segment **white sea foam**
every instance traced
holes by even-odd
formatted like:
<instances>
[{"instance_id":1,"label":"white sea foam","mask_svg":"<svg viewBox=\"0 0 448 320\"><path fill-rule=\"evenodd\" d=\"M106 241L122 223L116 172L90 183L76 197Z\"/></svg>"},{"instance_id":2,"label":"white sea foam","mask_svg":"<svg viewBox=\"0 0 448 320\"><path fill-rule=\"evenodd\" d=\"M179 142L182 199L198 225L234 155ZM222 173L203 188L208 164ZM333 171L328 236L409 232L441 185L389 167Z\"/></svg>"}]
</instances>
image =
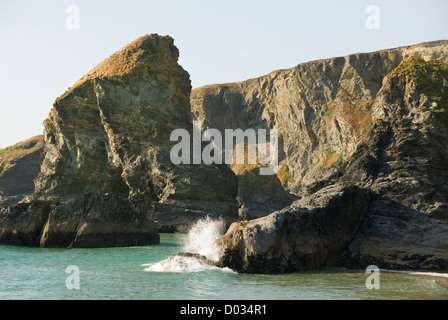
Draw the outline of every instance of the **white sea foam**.
<instances>
[{"instance_id":1,"label":"white sea foam","mask_svg":"<svg viewBox=\"0 0 448 320\"><path fill-rule=\"evenodd\" d=\"M393 273L398 273L416 275L426 276L439 277L443 277L448 278L448 273L427 272L415 271L394 270L384 269L380 269L380 272Z\"/></svg>"},{"instance_id":2,"label":"white sea foam","mask_svg":"<svg viewBox=\"0 0 448 320\"><path fill-rule=\"evenodd\" d=\"M182 249L186 252L199 254L206 257L209 261L218 261L221 255L221 251L219 247L216 243L216 239L220 237L224 231L225 223L223 219L212 219L208 217L200 220L189 229L186 241ZM203 260L190 256L174 255L162 261L155 263L143 265L148 267L144 271L155 272L168 272L179 273L196 272L213 269L220 270L227 273L236 273L228 268L219 268Z\"/></svg>"},{"instance_id":3,"label":"white sea foam","mask_svg":"<svg viewBox=\"0 0 448 320\"><path fill-rule=\"evenodd\" d=\"M213 268L218 268L205 263L200 260L193 257L177 256L175 255L157 263L149 264L145 271L154 272L167 272L180 273L197 272L202 271Z\"/></svg>"}]
</instances>

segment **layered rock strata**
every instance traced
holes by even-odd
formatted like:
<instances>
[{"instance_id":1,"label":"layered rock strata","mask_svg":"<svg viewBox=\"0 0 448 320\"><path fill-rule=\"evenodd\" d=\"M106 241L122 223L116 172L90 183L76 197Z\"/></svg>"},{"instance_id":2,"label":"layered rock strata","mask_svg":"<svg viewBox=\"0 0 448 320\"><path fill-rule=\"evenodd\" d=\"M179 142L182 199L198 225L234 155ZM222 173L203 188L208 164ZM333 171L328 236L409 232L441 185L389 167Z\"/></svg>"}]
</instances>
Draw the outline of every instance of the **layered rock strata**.
<instances>
[{"instance_id":1,"label":"layered rock strata","mask_svg":"<svg viewBox=\"0 0 448 320\"><path fill-rule=\"evenodd\" d=\"M45 142L40 170L35 182L35 193L17 204L0 207L0 243L46 246L79 247L133 245L158 242L157 228L162 231L174 231L206 215L221 216L231 225L225 236L218 240L223 254L218 264L241 272L260 273L285 272L333 266L360 268L373 264L381 268L404 269L448 270L448 123L448 41L436 41L417 45L310 62L238 83L211 85L191 90L188 74L177 64L178 52L171 38L150 34L135 41L113 55L85 76L56 101L45 124ZM277 129L279 133L279 164L277 174L270 176L259 176L258 165L216 165L172 164L170 150L176 142L169 140L173 129L192 130L192 121L200 121L203 130L216 129L223 133L227 129Z\"/></svg>"},{"instance_id":2,"label":"layered rock strata","mask_svg":"<svg viewBox=\"0 0 448 320\"><path fill-rule=\"evenodd\" d=\"M170 160L170 151L175 142L170 141L170 133L176 129L192 130L189 102L191 87L189 76L177 62L179 53L171 37L152 34L140 38L115 53L87 74L56 100L48 118L44 123L45 144L40 172L35 181L35 192L21 204L1 209L3 214L0 218L0 242L11 242L14 237L28 240L19 240L23 244L38 244L42 246L87 247L145 244L159 242L155 218L163 226L173 221L174 225L188 223L190 214L196 217L214 214L237 219L236 188L237 180L228 167L216 165L174 165ZM16 226L10 221L17 218L22 222Z\"/></svg>"},{"instance_id":3,"label":"layered rock strata","mask_svg":"<svg viewBox=\"0 0 448 320\"><path fill-rule=\"evenodd\" d=\"M448 41L440 41L401 48L308 63L289 70L278 71L268 76L228 86L213 86L201 89L209 93L198 99L197 117L204 116L212 106L212 101L225 110L241 109L244 115L255 114L259 116L237 119L242 123L255 119L257 126L277 126L282 134L284 162L293 179L301 181L297 190L291 183L285 186L304 197L288 207L263 218L234 224L219 242L224 253L222 263L243 272L275 272L312 269L325 266L346 266L352 268L364 268L372 264L381 268L441 270L448 270L448 186L446 182L448 178ZM360 208L357 198L348 197L339 205L351 213L350 217L359 217L356 221L348 219L345 226L357 232L346 231L347 238L340 242L340 227L326 228L338 207L329 202L322 207L321 203L310 204L309 199L321 194L336 200L330 190L341 183L368 191L371 195ZM326 216L313 226L301 221L306 214L302 211L311 212L315 219ZM233 117L223 119L232 125ZM289 224L298 226L288 228Z\"/></svg>"},{"instance_id":4,"label":"layered rock strata","mask_svg":"<svg viewBox=\"0 0 448 320\"><path fill-rule=\"evenodd\" d=\"M0 158L0 204L9 205L15 204L22 200L25 196L32 194L34 191L34 180L40 172L40 158L42 154L44 143L43 136L36 136L4 150L4 154Z\"/></svg>"}]
</instances>

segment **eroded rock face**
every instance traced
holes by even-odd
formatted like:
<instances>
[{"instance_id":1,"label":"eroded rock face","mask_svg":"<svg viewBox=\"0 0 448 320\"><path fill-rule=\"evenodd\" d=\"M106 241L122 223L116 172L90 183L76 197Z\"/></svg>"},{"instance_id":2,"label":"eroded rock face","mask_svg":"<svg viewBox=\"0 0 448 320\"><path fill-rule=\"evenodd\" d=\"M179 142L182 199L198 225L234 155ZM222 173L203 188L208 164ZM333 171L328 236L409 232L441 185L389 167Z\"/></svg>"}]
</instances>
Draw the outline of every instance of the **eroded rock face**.
<instances>
[{"instance_id":1,"label":"eroded rock face","mask_svg":"<svg viewBox=\"0 0 448 320\"><path fill-rule=\"evenodd\" d=\"M264 176L259 174L259 168L256 168L237 175L238 181L238 194L237 198L239 207L239 216L244 220L250 220L265 216L273 212L284 208L291 204L295 200L294 196L284 189L280 180L276 175L266 175Z\"/></svg>"},{"instance_id":2,"label":"eroded rock face","mask_svg":"<svg viewBox=\"0 0 448 320\"><path fill-rule=\"evenodd\" d=\"M40 173L35 182L36 192L17 205L0 207L0 243L49 246L79 247L145 244L159 241L153 220L158 221L160 230L173 231L209 214L224 217L228 223L241 219L262 218L234 223L219 243L225 253L220 263L242 272L283 272L333 266L362 268L374 263L381 268L448 270L448 166L448 95L448 41L437 41L413 46L310 62L239 83L206 86L192 91L188 75L177 63L178 52L171 38L149 35L135 41L113 55L85 76L56 101L45 124L45 144ZM192 120L200 120L204 129L277 129L279 133L279 170L276 175L260 177L251 166L203 165L173 165L169 156L171 148L170 133L175 129L192 130Z\"/></svg>"},{"instance_id":3,"label":"eroded rock face","mask_svg":"<svg viewBox=\"0 0 448 320\"><path fill-rule=\"evenodd\" d=\"M140 38L129 44L104 61L76 83L69 90L56 100L48 118L44 123L45 146L40 172L35 181L36 192L25 200L31 204L37 201L47 201L51 209L47 214L44 225L37 227L34 233L40 234L39 245L44 246L109 246L145 244L159 242L154 218L163 226L166 220L173 219L174 214L167 218L163 208L169 207L178 213L176 224L190 222L189 210L196 213L192 218L213 214L237 218L236 195L236 177L226 166L174 165L170 159L170 149L176 142L169 141L171 132L176 129L192 130L189 100L191 86L188 73L177 63L178 51L170 37L152 34ZM20 209L10 208L17 214ZM6 242L5 238L0 238L0 242ZM30 213L26 208L23 214Z\"/></svg>"},{"instance_id":4,"label":"eroded rock face","mask_svg":"<svg viewBox=\"0 0 448 320\"><path fill-rule=\"evenodd\" d=\"M96 193L87 193L63 203L57 205L50 211L43 227L39 245L43 247L105 247L139 245L160 242L156 224L151 220L147 219L146 213L139 210L126 199L111 195L103 195Z\"/></svg>"},{"instance_id":5,"label":"eroded rock face","mask_svg":"<svg viewBox=\"0 0 448 320\"><path fill-rule=\"evenodd\" d=\"M369 191L353 186L338 185L324 188L312 196L294 202L291 206L261 218L245 222L233 223L225 236L217 240L219 245L224 251L221 264L239 272L258 273L268 273L283 272L321 268L332 262L340 262L341 256L347 246L353 239L366 213L370 200Z\"/></svg>"},{"instance_id":6,"label":"eroded rock face","mask_svg":"<svg viewBox=\"0 0 448 320\"><path fill-rule=\"evenodd\" d=\"M153 165L159 159L166 156L165 145L169 144L169 133L176 128L189 126L188 94L191 88L188 74L177 64L178 52L171 38L151 35L139 39L128 45L107 59L79 81L68 91L56 100L48 118L45 122L45 154L40 174L36 182L36 198L49 198L72 197L86 192L111 193L137 201L151 202L169 194L166 178L154 170L164 170Z\"/></svg>"},{"instance_id":7,"label":"eroded rock face","mask_svg":"<svg viewBox=\"0 0 448 320\"><path fill-rule=\"evenodd\" d=\"M202 215L211 214L236 215L235 196L236 178L225 166L174 165L170 158L170 151L175 142L170 141L170 133L176 129L192 130L189 101L191 87L188 73L177 64L178 50L173 44L173 39L156 35L150 35L138 39L110 57L75 84L73 88L56 100L54 107L45 123L46 147L41 173L36 181L36 197L40 199L70 197L89 192L115 195L126 198L142 211L157 219L160 226L170 225L172 219L177 218L175 225L189 222L186 210L197 210ZM178 216L173 211L167 218L164 209L173 207Z\"/></svg>"},{"instance_id":8,"label":"eroded rock face","mask_svg":"<svg viewBox=\"0 0 448 320\"><path fill-rule=\"evenodd\" d=\"M34 191L34 180L40 172L40 158L43 151L44 141L43 136L36 136L14 146L6 152L4 156L0 157L0 205L5 204L10 205L15 204L22 200L25 196L32 194Z\"/></svg>"},{"instance_id":9,"label":"eroded rock face","mask_svg":"<svg viewBox=\"0 0 448 320\"><path fill-rule=\"evenodd\" d=\"M378 196L371 204L365 220L349 249L347 265L351 267L361 267L367 263L376 264L382 268L403 269L448 270L448 186L446 182L448 178L448 126L446 108L447 96L442 93L448 82L448 65L436 61L428 62L418 59L412 59L402 63L398 68L385 78L374 107L376 119L374 132L377 138L369 141L357 154L357 163L350 164L340 179L352 180L361 173L366 177L359 182L369 186ZM412 77L405 74L411 71Z\"/></svg>"},{"instance_id":10,"label":"eroded rock face","mask_svg":"<svg viewBox=\"0 0 448 320\"><path fill-rule=\"evenodd\" d=\"M343 265L350 268L365 268L369 265L375 265L384 269L407 270L448 270L448 224L445 220L441 220L424 215L399 203L380 197L372 202L356 236L348 247L348 254Z\"/></svg>"},{"instance_id":11,"label":"eroded rock face","mask_svg":"<svg viewBox=\"0 0 448 320\"><path fill-rule=\"evenodd\" d=\"M267 217L245 223L234 224L219 242L225 252L222 263L243 272L273 272L312 269L324 266L347 266L353 268L365 268L371 264L384 268L442 270L448 270L447 204L448 146L447 86L448 82L448 41L439 41L415 46L321 61L296 67L303 72L294 74L295 69L271 73L271 81L289 81L293 85L284 87L280 94L273 92L269 97L281 96L292 103L278 103L272 117L262 116L268 125L280 128L294 124L294 115L298 116L299 124L295 130L283 130L283 148L289 172L301 180L301 189L295 191L303 197L302 205L314 210L322 210L321 214L330 220L335 206L325 205L321 208L306 204L306 199L316 194L327 193L331 197L331 186L350 183L370 192L372 196L363 210L363 218L358 219L353 227L357 230L343 248L328 247L341 258L337 261L326 255L328 251L326 241L338 243L339 231L336 227L326 235L318 232L326 226L324 218L314 226L295 230L285 239L284 232L278 232L278 220L288 219L295 207L300 206L300 201ZM250 97L238 101L226 99L226 88L221 87L221 107L230 109L239 107L265 116L269 106L268 99L261 103L258 97L272 87L267 84L268 76L233 85L232 94L243 96L252 88ZM315 241L322 247L306 252L322 258L319 262L299 253ZM317 88L323 86L328 94L314 100L305 90L318 94ZM357 202L347 198L345 205L348 211ZM283 111L292 121L279 120ZM308 239L300 244L293 239L301 237ZM297 210L293 216L298 219L304 214ZM204 95L203 105L207 108L208 95ZM318 139L317 145L308 138L313 136ZM312 125L320 115L319 126ZM290 112L296 106L303 111ZM328 153L323 158L318 155L323 151ZM330 154L341 151L337 158ZM212 96L214 88L207 88ZM294 84L300 79L300 87ZM308 74L308 68L315 68ZM338 150L341 145L345 151Z\"/></svg>"},{"instance_id":12,"label":"eroded rock face","mask_svg":"<svg viewBox=\"0 0 448 320\"><path fill-rule=\"evenodd\" d=\"M88 193L64 201L56 200L50 201L46 200L42 201L38 200L21 203L11 206L0 207L1 212L0 219L0 238L3 243L31 246L52 247L100 247L123 246L151 244L160 242L156 224L150 220L126 199L111 195L103 195L96 193Z\"/></svg>"},{"instance_id":13,"label":"eroded rock face","mask_svg":"<svg viewBox=\"0 0 448 320\"><path fill-rule=\"evenodd\" d=\"M34 201L30 203L20 203L9 206L0 206L0 244L10 244L28 246L39 246L42 229L47 219L49 211L51 210L51 204L47 201Z\"/></svg>"},{"instance_id":14,"label":"eroded rock face","mask_svg":"<svg viewBox=\"0 0 448 320\"><path fill-rule=\"evenodd\" d=\"M194 118L202 122L205 128L230 129L277 129L279 133L279 159L289 176L281 182L288 191L301 195L305 187L321 180L325 180L345 164L361 144L369 139L373 123L376 119L378 111L372 105L381 99L376 97L383 86L382 80L403 61L412 56L420 57L426 60L437 59L446 63L448 54L447 41L436 41L412 46L308 62L289 69L275 71L264 76L236 83L210 85L194 89L191 94L191 107Z\"/></svg>"}]
</instances>

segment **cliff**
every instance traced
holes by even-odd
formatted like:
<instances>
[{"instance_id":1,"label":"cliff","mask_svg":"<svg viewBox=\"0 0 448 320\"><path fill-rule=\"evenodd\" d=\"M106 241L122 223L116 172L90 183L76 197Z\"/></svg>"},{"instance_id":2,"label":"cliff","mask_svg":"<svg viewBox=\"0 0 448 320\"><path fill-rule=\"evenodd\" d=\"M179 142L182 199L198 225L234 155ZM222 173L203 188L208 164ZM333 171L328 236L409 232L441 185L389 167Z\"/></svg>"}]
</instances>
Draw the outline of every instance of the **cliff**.
<instances>
[{"instance_id":1,"label":"cliff","mask_svg":"<svg viewBox=\"0 0 448 320\"><path fill-rule=\"evenodd\" d=\"M170 160L170 150L174 143L170 141L170 133L175 129L192 130L189 101L191 87L188 73L178 65L178 51L170 37L151 34L138 39L119 50L87 74L56 100L44 125L45 144L39 174L35 180L35 192L15 206L3 207L0 219L0 242L57 247L88 247L134 245L158 242L157 224L153 219L162 220L167 217L165 226L187 223L188 214L198 218L212 211L223 216L238 217L235 196L236 180L232 172L226 166L202 165L173 165Z\"/></svg>"},{"instance_id":2,"label":"cliff","mask_svg":"<svg viewBox=\"0 0 448 320\"><path fill-rule=\"evenodd\" d=\"M234 224L219 242L224 252L222 263L242 272L276 272L311 269L327 266L345 266L353 268L364 268L371 263L382 268L448 270L448 188L446 183L448 176L448 124L447 120L448 40L307 63L292 69L275 72L267 76L228 86L215 86L199 89L204 98L198 97L197 117L205 116L212 107L211 101L219 101L215 108L239 109L244 116L240 124L279 127L283 144L283 162L294 181L300 181L299 188L290 183L285 186L300 195L301 199L284 209L261 219ZM232 117L224 119L227 125L234 125Z\"/></svg>"},{"instance_id":3,"label":"cliff","mask_svg":"<svg viewBox=\"0 0 448 320\"><path fill-rule=\"evenodd\" d=\"M47 246L84 247L146 244L159 242L157 231L176 231L204 216L223 217L230 227L225 235L217 241L224 253L219 264L242 272L263 273L313 269L329 266L361 268L373 263L381 268L448 270L448 264L448 93L448 41L436 41L410 46L309 62L243 82L211 85L191 90L189 74L177 64L178 51L170 37L147 35L126 46L89 72L56 101L44 125L44 147L34 192L19 203L0 207L0 243ZM260 164L174 164L169 154L178 141L171 141L172 130L183 129L192 137L193 121L200 121L203 130L250 129L278 130L279 165L275 175L259 175Z\"/></svg>"},{"instance_id":4,"label":"cliff","mask_svg":"<svg viewBox=\"0 0 448 320\"><path fill-rule=\"evenodd\" d=\"M264 76L237 83L210 85L192 90L191 105L194 118L204 122L204 128L217 128L222 131L229 128L278 129L280 136L279 160L286 174L283 179L285 188L300 195L304 188L331 175L349 159L361 144L369 139L373 123L379 111L373 107L386 76L408 58L414 56L427 60L436 59L446 63L447 55L447 41L437 41L417 45L315 61L304 63L290 69L276 71Z\"/></svg>"},{"instance_id":5,"label":"cliff","mask_svg":"<svg viewBox=\"0 0 448 320\"><path fill-rule=\"evenodd\" d=\"M237 211L235 198L236 180L227 166L211 165L174 165L170 158L170 151L176 142L170 141L170 135L176 129L192 130L189 99L191 88L189 75L177 62L179 53L171 38L166 36L150 35L138 39L114 54L83 77L67 92L57 99L45 124L46 147L41 171L36 180L35 199L71 198L84 193L112 194L129 200L143 214L158 221L159 228L169 230L189 223L188 216L201 217L211 213L237 219Z\"/></svg>"},{"instance_id":6,"label":"cliff","mask_svg":"<svg viewBox=\"0 0 448 320\"><path fill-rule=\"evenodd\" d=\"M43 149L44 141L43 136L36 136L10 147L0 150L0 204L6 204L11 205L19 202L26 196L34 193L34 180L40 172L40 167L39 162Z\"/></svg>"}]
</instances>

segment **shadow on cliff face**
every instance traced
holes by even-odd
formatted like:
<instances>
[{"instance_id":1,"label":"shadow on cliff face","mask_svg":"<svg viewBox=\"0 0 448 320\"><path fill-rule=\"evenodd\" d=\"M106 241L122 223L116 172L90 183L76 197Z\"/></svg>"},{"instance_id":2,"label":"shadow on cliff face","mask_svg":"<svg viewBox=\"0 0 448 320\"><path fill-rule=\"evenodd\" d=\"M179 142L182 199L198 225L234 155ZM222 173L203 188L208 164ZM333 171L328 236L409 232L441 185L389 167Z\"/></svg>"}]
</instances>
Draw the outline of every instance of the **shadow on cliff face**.
<instances>
[{"instance_id":1,"label":"shadow on cliff face","mask_svg":"<svg viewBox=\"0 0 448 320\"><path fill-rule=\"evenodd\" d=\"M157 230L157 224L146 218L146 214L141 214L140 210L125 199L112 195L88 193L64 201L58 200L38 200L16 204L11 206L0 206L0 243L30 246L71 248L76 247L104 247L142 245L158 243L160 239Z\"/></svg>"},{"instance_id":2,"label":"shadow on cliff face","mask_svg":"<svg viewBox=\"0 0 448 320\"><path fill-rule=\"evenodd\" d=\"M344 266L351 268L365 268L370 265L375 265L382 269L411 270L421 269L426 270L448 270L448 221L439 219L422 214L418 211L393 200L376 195L370 204L365 218L360 225L359 230L353 240L348 246L345 258L341 261Z\"/></svg>"},{"instance_id":3,"label":"shadow on cliff face","mask_svg":"<svg viewBox=\"0 0 448 320\"><path fill-rule=\"evenodd\" d=\"M240 129L243 131L250 129L256 130L263 129L268 133L267 142L269 142L269 130L274 129L277 123L276 117L263 102L256 99L250 101L241 93L241 89L238 84L228 84L222 85L210 86L193 90L191 96L191 105L192 119L197 120L202 122L203 130L213 128L219 130L223 135L228 128L233 130ZM281 162L287 158L284 149L284 136L279 131L278 142L278 161Z\"/></svg>"},{"instance_id":4,"label":"shadow on cliff face","mask_svg":"<svg viewBox=\"0 0 448 320\"><path fill-rule=\"evenodd\" d=\"M441 91L448 78L446 63L446 41L359 55L315 61L240 83L208 86L191 91L189 76L177 63L178 51L170 37L147 35L131 43L96 67L57 100L45 124L47 144L34 196L29 202L1 208L0 223L0 242L29 245L58 246L108 246L158 243L157 230L150 218L154 218L169 228L200 218L209 213L223 216L230 221L266 216L259 219L234 224L221 242L228 250L223 261L244 272L280 272L333 265L347 253L347 264L355 266L366 262L429 268L445 266L447 244L442 233L446 228L448 193L447 110L442 108L447 100L446 91ZM242 170L238 176L226 166L182 167L169 162L170 134L175 128L191 128L191 112L194 119L204 121L205 128L226 129L271 129L279 126L279 160L284 166L283 175L259 180L251 170ZM410 53L444 59L440 62L412 58L396 68L401 60ZM300 188L302 199L295 201L286 190L291 184ZM392 262L387 254L401 261L413 260L411 264ZM407 247L415 251L410 256Z\"/></svg>"},{"instance_id":5,"label":"shadow on cliff face","mask_svg":"<svg viewBox=\"0 0 448 320\"><path fill-rule=\"evenodd\" d=\"M216 129L223 134L228 130L235 130L239 129L245 132L249 129L256 132L260 129L267 133L266 142L270 143L269 131L276 127L275 115L264 105L256 99L249 102L240 91L238 84L227 84L201 88L191 94L192 115L193 120L202 122L203 130ZM238 214L241 219L248 220L264 216L288 206L297 198L285 188L286 181L282 181L277 174L264 176L259 174L260 164L248 164L247 147L250 143L247 138L244 142L245 153L244 158L244 164L229 165L239 181L237 187ZM284 149L284 136L279 132L277 146L278 162L285 160L286 156ZM259 146L261 141L257 140L255 145Z\"/></svg>"},{"instance_id":6,"label":"shadow on cliff face","mask_svg":"<svg viewBox=\"0 0 448 320\"><path fill-rule=\"evenodd\" d=\"M218 263L219 267L228 267L238 272L247 273L279 273L312 270L328 267L344 267L356 269L363 269L372 264L381 269L410 270L446 270L448 266L448 222L426 216L413 209L355 186L333 186L324 188L313 196L296 201L289 207L262 218L233 224L225 236L217 240L223 251L223 255Z\"/></svg>"},{"instance_id":7,"label":"shadow on cliff face","mask_svg":"<svg viewBox=\"0 0 448 320\"><path fill-rule=\"evenodd\" d=\"M6 204L10 205L15 204L22 200L26 196L32 194L34 191L34 180L40 171L40 160L43 149L44 141L43 136L37 136L31 138L12 147L2 156L0 158L0 204Z\"/></svg>"},{"instance_id":8,"label":"shadow on cliff face","mask_svg":"<svg viewBox=\"0 0 448 320\"><path fill-rule=\"evenodd\" d=\"M224 252L221 263L240 272L257 273L287 272L343 265L355 268L363 268L372 264L389 269L402 269L448 270L448 220L447 203L448 156L446 152L447 140L447 127L431 100L440 101L439 97L426 96L410 78L394 71L386 77L374 103L376 121L372 125L370 139L359 145L346 164L330 176L307 186L304 191L304 197L286 208L261 219L233 224L226 235L218 240ZM369 195L368 200L358 195L364 192Z\"/></svg>"},{"instance_id":9,"label":"shadow on cliff face","mask_svg":"<svg viewBox=\"0 0 448 320\"><path fill-rule=\"evenodd\" d=\"M224 237L217 240L224 254L221 259L222 266L228 267L238 272L257 273L273 273L298 271L321 268L327 266L340 259L340 255L354 237L367 211L371 196L370 191L353 185L339 184L323 188L311 196L296 201L291 206L258 219L233 224Z\"/></svg>"}]
</instances>

